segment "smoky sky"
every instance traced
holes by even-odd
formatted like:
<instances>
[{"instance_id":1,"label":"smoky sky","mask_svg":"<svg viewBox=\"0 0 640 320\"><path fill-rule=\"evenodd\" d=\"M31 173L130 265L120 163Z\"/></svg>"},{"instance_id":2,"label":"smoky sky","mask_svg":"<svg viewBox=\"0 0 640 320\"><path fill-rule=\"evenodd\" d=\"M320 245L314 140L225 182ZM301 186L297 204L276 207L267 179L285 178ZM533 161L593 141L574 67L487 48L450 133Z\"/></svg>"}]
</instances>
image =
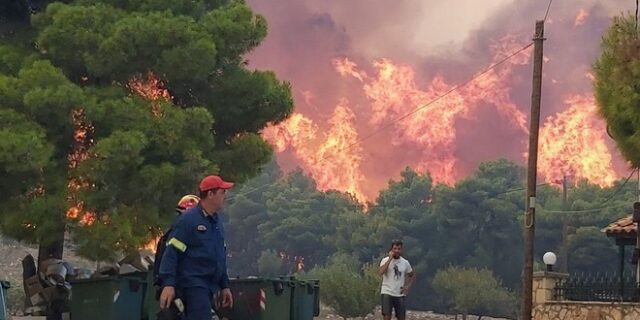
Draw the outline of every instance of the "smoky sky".
<instances>
[{"instance_id":1,"label":"smoky sky","mask_svg":"<svg viewBox=\"0 0 640 320\"><path fill-rule=\"evenodd\" d=\"M247 0L255 12L268 18L269 31L266 40L247 57L252 68L274 70L280 78L292 84L296 111L312 119L321 127L327 127L326 121L341 98L346 98L358 119L356 125L360 135L364 137L375 130L369 125L370 103L364 95L361 84L357 79L341 77L333 68L332 58L348 57L370 75L376 74L371 63L382 58L413 67L418 85L424 90L435 75L442 74L451 85L464 81L492 62L491 44L507 35L514 35L523 45L531 41L536 20L543 19L548 2L539 0L446 0ZM545 63L543 69L542 121L568 107L563 102L569 95L592 93L592 83L587 75L599 53L600 41L614 15L635 10L635 3L629 1L563 0L553 2L545 27ZM459 172L463 175L471 173L481 161L507 158L523 164L527 135L497 113L495 106L488 105L479 107L470 118L459 119L456 123L456 155ZM423 152L394 146L390 143L393 132L380 132L373 138L363 142L363 156L362 169L371 188L366 194L372 199L390 178L396 178L405 166L414 165ZM528 116L531 96L531 64L514 67L511 77L510 99ZM618 173L624 172L624 165L612 143L608 141ZM285 153L279 155L280 163L287 168L296 165L294 156ZM586 16L581 20L576 20L579 15Z\"/></svg>"}]
</instances>

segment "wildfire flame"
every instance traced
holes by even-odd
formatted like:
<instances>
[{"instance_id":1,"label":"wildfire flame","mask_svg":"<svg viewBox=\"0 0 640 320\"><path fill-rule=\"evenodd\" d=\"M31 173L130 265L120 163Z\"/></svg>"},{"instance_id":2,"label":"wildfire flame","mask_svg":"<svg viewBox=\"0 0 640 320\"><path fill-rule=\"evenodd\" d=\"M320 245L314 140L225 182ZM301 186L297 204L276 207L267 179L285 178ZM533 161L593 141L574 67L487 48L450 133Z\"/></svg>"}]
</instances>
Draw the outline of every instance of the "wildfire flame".
<instances>
[{"instance_id":1,"label":"wildfire flame","mask_svg":"<svg viewBox=\"0 0 640 320\"><path fill-rule=\"evenodd\" d=\"M284 152L288 147L292 148L296 156L302 163L305 170L315 179L320 190L334 189L344 191L353 195L359 200L364 202L365 198L362 192L360 184L365 178L360 170L361 154L362 150L358 144L358 135L354 125L355 116L348 106L347 101L343 100L336 107L329 121L330 129L322 136L317 136L318 126L311 120L298 113L294 114L287 120L277 126L270 127L265 130L263 135L274 147L277 152Z\"/></svg>"},{"instance_id":2,"label":"wildfire flame","mask_svg":"<svg viewBox=\"0 0 640 320\"><path fill-rule=\"evenodd\" d=\"M154 116L161 117L162 113L158 103L162 101L170 101L174 98L170 94L165 85L153 72L147 72L146 79L137 76L130 79L127 86L132 92L151 102L151 109Z\"/></svg>"},{"instance_id":3,"label":"wildfire flame","mask_svg":"<svg viewBox=\"0 0 640 320\"><path fill-rule=\"evenodd\" d=\"M363 82L367 76L365 72L357 70L357 65L353 62L347 58L341 59L334 59L333 62L335 68L341 76L351 76Z\"/></svg>"},{"instance_id":4,"label":"wildfire flame","mask_svg":"<svg viewBox=\"0 0 640 320\"><path fill-rule=\"evenodd\" d=\"M86 120L84 108L73 109L71 116L74 127L74 135L73 133L74 144L72 152L67 157L69 170L77 168L80 163L90 157L89 148L93 143L92 134L94 130L93 125ZM67 188L69 192L69 197L68 199L70 206L67 210L66 217L70 220L76 221L81 225L90 225L94 223L96 219L96 214L85 209L83 202L76 199L75 194L81 190L92 187L91 183L82 177L70 177L67 183Z\"/></svg>"},{"instance_id":5,"label":"wildfire flame","mask_svg":"<svg viewBox=\"0 0 640 320\"><path fill-rule=\"evenodd\" d=\"M162 236L163 235L158 235L152 239L147 243L141 246L140 250L146 250L151 252L154 253L156 252L156 247Z\"/></svg>"},{"instance_id":6,"label":"wildfire flame","mask_svg":"<svg viewBox=\"0 0 640 320\"><path fill-rule=\"evenodd\" d=\"M326 140L319 147L311 166L316 169L313 175L321 190L334 189L345 191L353 195L362 202L365 200L359 184L365 179L360 169L362 147L358 143L358 135L354 125L355 116L348 106L346 100L342 100L335 110L329 122L331 126L326 136Z\"/></svg>"},{"instance_id":7,"label":"wildfire flame","mask_svg":"<svg viewBox=\"0 0 640 320\"><path fill-rule=\"evenodd\" d=\"M597 108L593 97L576 95L569 98L564 102L570 106L567 110L546 119L544 126L540 131L540 141L539 172L546 181L554 181L566 176L577 178L572 180L586 179L603 187L611 186L616 178L612 163L612 156L605 143L606 135L605 123L597 117Z\"/></svg>"},{"instance_id":8,"label":"wildfire flame","mask_svg":"<svg viewBox=\"0 0 640 320\"><path fill-rule=\"evenodd\" d=\"M333 67L342 77L358 80L369 103L368 119L357 119L367 121L375 130L390 127L392 144L397 147L409 148L420 151L420 157L412 165L417 171L430 173L435 182L453 184L461 177L456 155L456 121L471 118L482 108L493 107L504 118L501 122L518 130L525 136L528 132L527 114L511 99L511 90L515 68L530 63L531 50L517 51L524 46L514 36L508 35L494 42L490 47L493 54L492 65L501 62L499 66L474 74L474 80L457 88L442 74L435 74L425 86L418 83L414 70L410 66L387 59L380 59L372 63L373 72L365 72L354 62L347 58L333 59ZM319 125L304 115L297 113L286 121L265 131L264 137L272 143L277 152L292 150L304 169L317 181L320 190L337 189L350 192L363 199L360 187L364 177L361 171L362 151L354 125L356 118L343 100L333 113L327 133L322 135ZM546 181L554 181L566 176L587 179L602 186L611 185L616 178L612 163L612 157L604 141L604 125L597 116L593 97L573 96L565 101L571 108L548 119L541 131L539 164L541 174ZM589 16L585 9L579 15L581 23ZM304 100L311 100L313 93L305 92ZM525 138L522 147L526 148Z\"/></svg>"},{"instance_id":9,"label":"wildfire flame","mask_svg":"<svg viewBox=\"0 0 640 320\"><path fill-rule=\"evenodd\" d=\"M578 13L575 19L574 26L575 27L579 26L585 23L585 22L589 16L589 12L583 8L581 8Z\"/></svg>"},{"instance_id":10,"label":"wildfire flame","mask_svg":"<svg viewBox=\"0 0 640 320\"><path fill-rule=\"evenodd\" d=\"M452 85L448 84L443 75L436 75L426 90L419 89L416 83L414 72L410 66L395 64L384 58L373 65L377 70L377 77L364 85L364 91L372 104L372 117L370 121L374 126L380 127L390 119L399 118L417 108L421 110L395 124L394 144L415 146L423 151L422 160L416 165L419 171L429 171L436 182L452 184L458 179L460 174L456 170L455 144L456 138L455 121L461 118L468 118L472 112L483 104L491 104L517 127L526 132L526 117L511 100L509 94L509 80L514 65L526 64L529 60L529 50L511 58L506 65L499 69L495 68L481 74L477 74L474 81L454 91ZM498 62L520 47L513 36L507 36L492 45L491 49L494 53L494 62ZM450 93L443 98L437 99L446 93ZM425 105L433 100L431 105Z\"/></svg>"}]
</instances>

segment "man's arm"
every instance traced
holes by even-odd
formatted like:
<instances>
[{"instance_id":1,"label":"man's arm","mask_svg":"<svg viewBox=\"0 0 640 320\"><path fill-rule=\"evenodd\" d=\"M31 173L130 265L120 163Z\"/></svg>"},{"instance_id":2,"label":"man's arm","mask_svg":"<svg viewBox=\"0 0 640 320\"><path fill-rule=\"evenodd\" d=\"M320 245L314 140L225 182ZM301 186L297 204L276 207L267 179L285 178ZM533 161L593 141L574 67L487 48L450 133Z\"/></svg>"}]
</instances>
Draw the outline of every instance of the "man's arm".
<instances>
[{"instance_id":1,"label":"man's arm","mask_svg":"<svg viewBox=\"0 0 640 320\"><path fill-rule=\"evenodd\" d=\"M185 231L186 227L184 222L180 221L176 225L168 238L167 245L160 264L159 275L163 287L173 287L176 285L177 271L179 258L187 249L187 235Z\"/></svg>"},{"instance_id":2,"label":"man's arm","mask_svg":"<svg viewBox=\"0 0 640 320\"><path fill-rule=\"evenodd\" d=\"M408 293L408 292L415 281L416 277L414 272L412 271L408 273L407 272L407 277L406 277L404 286L403 287L403 293Z\"/></svg>"},{"instance_id":3,"label":"man's arm","mask_svg":"<svg viewBox=\"0 0 640 320\"><path fill-rule=\"evenodd\" d=\"M384 275L387 271L390 264L393 258L392 257L392 252L389 252L386 262L381 263L381 264L378 271L379 275Z\"/></svg>"}]
</instances>

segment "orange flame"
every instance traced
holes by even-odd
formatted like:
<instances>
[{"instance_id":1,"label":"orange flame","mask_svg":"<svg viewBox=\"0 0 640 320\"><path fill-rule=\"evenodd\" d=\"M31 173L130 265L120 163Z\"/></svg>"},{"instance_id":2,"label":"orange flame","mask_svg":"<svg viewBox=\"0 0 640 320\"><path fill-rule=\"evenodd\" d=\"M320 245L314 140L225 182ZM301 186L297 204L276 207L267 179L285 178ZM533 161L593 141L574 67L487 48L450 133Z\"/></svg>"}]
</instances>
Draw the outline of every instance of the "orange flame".
<instances>
[{"instance_id":1,"label":"orange flame","mask_svg":"<svg viewBox=\"0 0 640 320\"><path fill-rule=\"evenodd\" d=\"M611 186L616 178L612 163L612 156L605 143L606 135L605 123L597 117L597 109L594 99L590 97L577 95L567 99L565 103L569 105L569 109L547 119L540 133L540 146L539 171L545 181L553 181L561 179L565 176L574 177L576 181L580 179L586 179L603 187Z\"/></svg>"},{"instance_id":2,"label":"orange flame","mask_svg":"<svg viewBox=\"0 0 640 320\"><path fill-rule=\"evenodd\" d=\"M318 127L313 121L300 114L294 114L287 120L277 126L273 126L266 129L263 135L274 147L277 152L282 152L291 147L294 151L296 156L302 163L305 170L315 179L320 190L328 190L332 189L344 191L353 195L359 200L364 202L365 198L362 192L360 184L364 179L362 172L360 171L361 149L358 143L358 135L354 125L355 116L348 106L346 100L342 100L334 111L329 121L330 128L324 136L317 137Z\"/></svg>"},{"instance_id":3,"label":"orange flame","mask_svg":"<svg viewBox=\"0 0 640 320\"><path fill-rule=\"evenodd\" d=\"M86 120L84 108L73 109L71 116L74 127L74 144L72 152L67 156L69 169L76 169L80 163L90 157L89 149L93 142L92 136L94 129L93 125ZM70 177L67 183L67 188L69 192L69 196L68 200L70 204L65 216L70 220L76 221L81 225L90 225L94 223L96 219L96 214L85 209L83 201L78 201L75 197L76 193L83 189L90 188L94 185L82 177Z\"/></svg>"},{"instance_id":4,"label":"orange flame","mask_svg":"<svg viewBox=\"0 0 640 320\"><path fill-rule=\"evenodd\" d=\"M158 235L152 239L147 243L141 246L140 250L146 250L151 252L154 253L156 252L156 247L162 236L163 235Z\"/></svg>"},{"instance_id":5,"label":"orange flame","mask_svg":"<svg viewBox=\"0 0 640 320\"><path fill-rule=\"evenodd\" d=\"M364 180L363 174L360 170L360 164L362 159L360 155L362 150L358 142L358 135L354 125L355 116L348 106L346 100L342 100L336 108L329 122L331 126L326 136L326 140L320 146L311 167L315 169L312 173L321 190L335 189L347 192L353 195L362 202L365 200L359 183Z\"/></svg>"},{"instance_id":6,"label":"orange flame","mask_svg":"<svg viewBox=\"0 0 640 320\"><path fill-rule=\"evenodd\" d=\"M372 124L379 127L383 125L391 119L397 119L418 108L414 114L395 123L396 132L393 144L407 144L416 146L423 150L422 161L416 165L419 171L429 171L436 182L453 184L460 175L456 170L455 144L456 136L455 121L461 118L468 118L471 112L484 104L492 105L520 129L527 133L526 116L511 100L509 94L509 80L514 65L528 64L530 52L526 51L509 60L505 66L492 69L477 75L474 81L454 91L442 75L436 75L426 90L419 89L415 81L414 71L408 66L395 64L384 58L373 65L378 70L377 77L364 85L365 94L372 102ZM500 61L520 47L513 36L508 36L493 44L494 62ZM447 93L449 94L442 98L437 98Z\"/></svg>"},{"instance_id":7,"label":"orange flame","mask_svg":"<svg viewBox=\"0 0 640 320\"><path fill-rule=\"evenodd\" d=\"M263 135L274 147L277 152L283 152L289 147L293 148L297 154L298 157L302 159L307 158L309 142L315 140L318 129L311 119L305 117L298 113L293 113L288 119L277 126L272 126L264 130Z\"/></svg>"},{"instance_id":8,"label":"orange flame","mask_svg":"<svg viewBox=\"0 0 640 320\"><path fill-rule=\"evenodd\" d=\"M89 158L88 149L93 142L91 135L94 129L93 125L86 120L85 112L83 108L73 109L71 116L74 127L74 132L73 136L74 142L73 151L67 156L69 168L73 169L77 167L79 163Z\"/></svg>"},{"instance_id":9,"label":"orange flame","mask_svg":"<svg viewBox=\"0 0 640 320\"><path fill-rule=\"evenodd\" d=\"M589 16L589 12L583 8L581 8L578 13L575 19L574 23L574 27L580 26L580 25L584 24Z\"/></svg>"},{"instance_id":10,"label":"orange flame","mask_svg":"<svg viewBox=\"0 0 640 320\"><path fill-rule=\"evenodd\" d=\"M341 59L334 59L333 62L335 69L343 76L351 76L363 82L367 75L362 71L357 70L357 65L353 62L347 58Z\"/></svg>"},{"instance_id":11,"label":"orange flame","mask_svg":"<svg viewBox=\"0 0 640 320\"><path fill-rule=\"evenodd\" d=\"M163 116L160 108L158 102L163 101L170 101L174 98L170 94L165 85L153 72L148 72L146 79L137 76L130 79L127 86L130 90L145 99L151 101L151 107L153 115L157 117Z\"/></svg>"},{"instance_id":12,"label":"orange flame","mask_svg":"<svg viewBox=\"0 0 640 320\"><path fill-rule=\"evenodd\" d=\"M66 214L67 219L74 221L83 226L89 226L93 224L97 220L97 216L95 212L87 211L84 207L84 203L80 201L71 206L67 211Z\"/></svg>"},{"instance_id":13,"label":"orange flame","mask_svg":"<svg viewBox=\"0 0 640 320\"><path fill-rule=\"evenodd\" d=\"M409 66L382 59L372 63L376 74L369 76L348 58L334 60L333 64L339 74L345 77L352 77L363 83L363 90L370 103L371 110L369 122L373 127L381 128L391 123L393 129L392 144L399 146L410 146L422 151L421 159L413 165L420 171L429 171L436 182L453 184L461 175L456 166L456 120L471 118L477 109L488 106L494 107L511 125L524 133L528 132L527 117L510 98L510 91L513 71L516 66L528 64L530 60L530 49L514 56L498 67L476 74L473 81L455 89L442 74L436 74L424 89L417 83L414 70ZM359 187L364 178L360 172L361 150L353 124L355 117L344 101L339 104L330 121L331 127L327 134L318 136L318 126L310 119L300 114L296 114L282 124L266 131L265 136L279 153L290 147L306 169L316 180L321 191L333 188L359 194ZM603 186L610 186L616 178L612 163L612 156L606 145L604 124L597 118L595 104L592 98L574 95L565 102L571 107L566 111L548 119L541 131L540 148L540 173L548 181L554 181L566 176L575 177L574 181L583 178ZM493 63L499 62L522 47L513 36L507 36L493 43L490 49L494 52ZM581 24L588 16L588 11L581 10Z\"/></svg>"}]
</instances>

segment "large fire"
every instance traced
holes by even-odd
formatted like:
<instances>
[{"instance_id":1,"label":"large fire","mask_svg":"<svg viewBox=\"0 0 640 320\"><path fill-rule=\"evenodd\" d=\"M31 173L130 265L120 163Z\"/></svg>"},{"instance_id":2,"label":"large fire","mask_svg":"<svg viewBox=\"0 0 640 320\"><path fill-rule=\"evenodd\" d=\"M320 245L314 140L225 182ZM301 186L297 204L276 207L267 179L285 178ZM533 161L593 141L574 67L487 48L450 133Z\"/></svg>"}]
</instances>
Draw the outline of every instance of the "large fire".
<instances>
[{"instance_id":1,"label":"large fire","mask_svg":"<svg viewBox=\"0 0 640 320\"><path fill-rule=\"evenodd\" d=\"M265 138L271 142L277 151L282 152L290 147L301 162L304 168L316 181L320 190L336 189L350 193L361 201L365 200L360 184L364 179L362 172L360 171L361 149L358 143L358 134L354 126L355 116L348 106L347 101L343 99L336 107L329 121L330 129L322 135L318 136L318 127L313 121L300 114L293 114L289 119L277 126L267 128L264 133Z\"/></svg>"},{"instance_id":2,"label":"large fire","mask_svg":"<svg viewBox=\"0 0 640 320\"><path fill-rule=\"evenodd\" d=\"M606 135L606 129L604 121L598 118L596 114L597 110L593 97L576 95L569 98L564 102L570 107L562 112L546 119L544 126L540 131L538 172L547 181L553 181L561 179L565 176L573 177L573 180L586 179L603 187L611 186L617 177L612 167L612 156L605 143Z\"/></svg>"},{"instance_id":3,"label":"large fire","mask_svg":"<svg viewBox=\"0 0 640 320\"><path fill-rule=\"evenodd\" d=\"M368 119L357 119L343 100L330 119L328 133L318 136L322 126L305 115L297 113L284 123L266 130L264 135L275 147L278 153L290 148L303 166L316 180L320 189L337 189L350 192L362 200L362 184L365 178L360 169L363 151L354 124L357 120L369 122L372 131L389 129L394 147L417 149L421 155L412 166L423 173L429 171L435 182L454 184L462 175L456 153L456 122L461 119L472 119L482 108L493 107L503 118L499 120L502 125L510 126L523 133L523 149L528 132L527 107L517 105L510 96L515 67L528 64L531 58L531 49L518 51L525 46L513 36L506 36L492 44L493 64L505 61L498 66L480 71L473 76L473 80L457 87L443 74L435 74L426 86L420 85L412 67L386 59L381 59L372 63L374 72L366 72L348 58L333 59L336 72L343 77L357 80L369 102ZM605 144L603 124L597 118L593 98L574 96L566 101L570 109L548 120L541 132L539 165L541 174L546 181L556 181L565 175L586 179L603 186L611 185L616 178L612 163L612 157ZM589 13L581 11L576 22L582 23ZM314 95L307 92L305 99Z\"/></svg>"},{"instance_id":4,"label":"large fire","mask_svg":"<svg viewBox=\"0 0 640 320\"><path fill-rule=\"evenodd\" d=\"M422 159L414 165L419 171L430 172L435 181L452 184L460 177L456 164L455 150L456 134L455 123L457 119L469 117L474 110L484 104L492 105L517 127L526 132L526 117L510 99L508 81L512 66L526 64L529 59L529 52L523 51L504 66L478 74L475 80L457 90L440 74L436 75L424 91L416 82L414 70L409 66L382 59L373 63L376 73L375 77L370 77L348 58L335 59L333 63L338 73L345 77L352 77L363 83L363 92L370 101L371 110L369 122L375 130L389 125L390 120L394 120L392 144L421 149ZM304 163L305 167L318 182L321 189L335 188L353 193L363 200L358 184L365 179L359 169L362 152L354 126L355 116L342 102L337 108L329 122L331 126L325 142L317 149L311 147L309 142L315 137L317 128L313 121L299 114L294 115L290 120L266 133L266 137L275 145L277 151L281 152L288 146L292 147L297 157ZM494 63L504 59L505 53L510 54L522 47L515 42L514 37L508 36L493 45Z\"/></svg>"},{"instance_id":5,"label":"large fire","mask_svg":"<svg viewBox=\"0 0 640 320\"><path fill-rule=\"evenodd\" d=\"M507 64L475 75L473 81L459 88L450 85L442 74L436 75L425 90L420 89L415 79L415 74L412 68L406 65L395 64L385 58L373 64L377 71L377 77L368 81L364 86L364 92L371 102L372 115L369 123L379 128L386 125L390 119L402 119L394 124L394 144L417 148L422 151L421 161L415 165L418 170L424 172L429 171L436 182L452 184L461 176L456 167L455 147L456 137L455 123L457 119L470 117L474 110L486 104L494 106L508 121L526 132L526 117L509 98L509 76L514 65L526 64L529 58L529 51L523 51L510 59ZM492 45L495 64L505 58L505 54L512 54L522 47L515 42L515 37L507 36Z\"/></svg>"}]
</instances>

